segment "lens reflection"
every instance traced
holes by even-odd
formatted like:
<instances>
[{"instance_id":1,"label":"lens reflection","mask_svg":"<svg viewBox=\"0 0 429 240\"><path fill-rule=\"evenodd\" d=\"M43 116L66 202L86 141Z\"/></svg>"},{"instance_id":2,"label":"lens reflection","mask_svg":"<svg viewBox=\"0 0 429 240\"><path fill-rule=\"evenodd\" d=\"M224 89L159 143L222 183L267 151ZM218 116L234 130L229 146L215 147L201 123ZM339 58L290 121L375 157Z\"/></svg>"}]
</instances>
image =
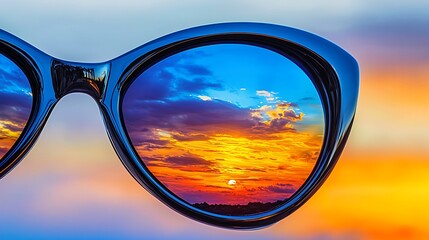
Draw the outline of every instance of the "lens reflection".
<instances>
[{"instance_id":1,"label":"lens reflection","mask_svg":"<svg viewBox=\"0 0 429 240\"><path fill-rule=\"evenodd\" d=\"M226 215L244 215L265 212L285 202L307 179L317 160L323 139L324 127L322 106L317 92L308 76L296 65L284 56L264 48L241 44L217 44L195 48L178 53L159 62L144 72L131 84L124 97L122 107L124 122L131 141L142 160L157 179L176 195L196 207L206 211Z\"/></svg>"},{"instance_id":2,"label":"lens reflection","mask_svg":"<svg viewBox=\"0 0 429 240\"><path fill-rule=\"evenodd\" d=\"M7 57L0 53L0 160L9 151L20 135L28 120L32 106L32 93L30 84L26 76L18 66Z\"/></svg>"}]
</instances>

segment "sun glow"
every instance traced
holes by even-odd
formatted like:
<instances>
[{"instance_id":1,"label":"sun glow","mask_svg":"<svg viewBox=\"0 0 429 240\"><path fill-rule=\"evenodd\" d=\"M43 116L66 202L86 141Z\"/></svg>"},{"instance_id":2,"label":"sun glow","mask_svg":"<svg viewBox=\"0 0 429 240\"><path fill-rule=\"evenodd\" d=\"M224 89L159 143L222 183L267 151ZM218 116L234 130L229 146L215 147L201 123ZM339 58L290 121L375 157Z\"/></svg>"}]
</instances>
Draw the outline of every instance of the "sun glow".
<instances>
[{"instance_id":1,"label":"sun glow","mask_svg":"<svg viewBox=\"0 0 429 240\"><path fill-rule=\"evenodd\" d=\"M308 133L287 132L271 136L274 140L262 139L251 139L223 134L218 134L211 137L209 141L204 140L198 141L179 141L173 138L176 134L170 132L158 140L169 142L168 147L156 149L142 147L138 148L138 153L146 159L150 159L149 168L161 181L172 189L178 194L194 191L202 191L209 195L212 202L242 203L252 199L263 202L277 200L279 194L287 196L291 194L270 186L276 186L280 183L288 183L291 189L297 189L307 177L316 162L322 141L323 135L315 135ZM179 156L188 162L185 166L173 165L165 160L165 156ZM262 195L255 195L255 190L271 189L275 191L267 191ZM201 159L204 155L204 161L191 163L191 159ZM235 187L234 192L230 192L231 185ZM229 187L225 188L225 178ZM219 195L219 188L224 192ZM193 186L191 191L188 186ZM240 185L236 184L240 179Z\"/></svg>"},{"instance_id":2,"label":"sun glow","mask_svg":"<svg viewBox=\"0 0 429 240\"><path fill-rule=\"evenodd\" d=\"M231 179L231 180L228 181L228 185L232 186L235 185L236 185L236 180Z\"/></svg>"}]
</instances>

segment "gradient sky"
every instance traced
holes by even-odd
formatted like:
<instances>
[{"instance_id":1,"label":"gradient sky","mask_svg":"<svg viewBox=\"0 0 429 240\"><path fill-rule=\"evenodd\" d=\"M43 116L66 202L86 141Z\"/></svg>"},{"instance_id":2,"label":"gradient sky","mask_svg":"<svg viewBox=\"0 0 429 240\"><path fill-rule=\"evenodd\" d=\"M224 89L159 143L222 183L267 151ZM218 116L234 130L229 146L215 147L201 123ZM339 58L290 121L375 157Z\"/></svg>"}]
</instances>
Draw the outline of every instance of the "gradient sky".
<instances>
[{"instance_id":1,"label":"gradient sky","mask_svg":"<svg viewBox=\"0 0 429 240\"><path fill-rule=\"evenodd\" d=\"M288 198L301 186L312 170L319 154L323 139L324 117L322 107L317 92L308 76L295 64L279 54L264 48L247 45L231 44L219 44L192 49L174 55L159 62L141 74L127 90L122 104L125 124L131 140L140 156L158 179L178 196L191 203L228 204L246 204L250 202L271 202L282 201Z\"/></svg>"},{"instance_id":2,"label":"gradient sky","mask_svg":"<svg viewBox=\"0 0 429 240\"><path fill-rule=\"evenodd\" d=\"M36 2L17 0L0 9L0 26L51 54L64 59L83 61L100 61L114 57L154 38L188 27L216 22L235 21L261 21L293 26L314 32L336 42L354 55L361 65L361 89L355 124L343 155L328 180L308 202L289 217L271 227L256 231L230 231L207 226L188 219L170 210L140 187L121 165L108 141L97 108L91 98L77 94L65 97L57 106L35 146L25 159L0 182L0 239L34 238L55 239L59 237L73 239L79 238L102 237L106 239L150 237L154 239L170 238L183 239L274 239L296 238L415 239L429 239L429 209L426 205L429 200L429 129L428 96L429 34L427 30L429 23L429 1L327 1L316 3L309 1L185 1L105 1L101 4L82 0L57 2L46 0Z\"/></svg>"}]
</instances>

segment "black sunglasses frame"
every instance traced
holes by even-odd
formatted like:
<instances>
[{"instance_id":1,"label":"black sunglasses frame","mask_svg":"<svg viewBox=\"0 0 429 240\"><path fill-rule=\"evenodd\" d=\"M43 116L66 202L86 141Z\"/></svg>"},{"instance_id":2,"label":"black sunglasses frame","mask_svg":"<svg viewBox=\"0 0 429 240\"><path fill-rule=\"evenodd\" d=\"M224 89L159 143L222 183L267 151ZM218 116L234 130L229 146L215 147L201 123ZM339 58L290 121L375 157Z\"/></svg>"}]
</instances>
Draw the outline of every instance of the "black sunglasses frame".
<instances>
[{"instance_id":1,"label":"black sunglasses frame","mask_svg":"<svg viewBox=\"0 0 429 240\"><path fill-rule=\"evenodd\" d=\"M9 172L27 153L39 135L50 113L59 99L72 92L81 92L89 94L98 104L106 126L108 135L116 152L126 168L135 179L154 196L174 210L186 216L207 224L234 229L251 229L264 227L279 221L293 212L308 200L320 187L329 175L342 152L351 129L356 109L359 84L359 72L357 63L351 55L332 43L310 33L288 27L258 23L224 23L193 28L171 34L148 43L110 61L90 64L63 61L50 56L12 35L0 30L0 52L17 64L27 76L31 85L33 98L32 112L28 121L18 140L0 161L0 179ZM325 132L323 144L317 163L305 183L281 206L263 213L241 216L230 216L217 214L201 210L184 201L169 190L150 172L135 150L126 131L121 109L123 97L131 83L143 72L156 63L176 53L196 47L223 43L235 43L253 45L269 49L282 55L294 62L309 76L318 92L324 109ZM92 72L91 76L82 77L81 72Z\"/></svg>"}]
</instances>

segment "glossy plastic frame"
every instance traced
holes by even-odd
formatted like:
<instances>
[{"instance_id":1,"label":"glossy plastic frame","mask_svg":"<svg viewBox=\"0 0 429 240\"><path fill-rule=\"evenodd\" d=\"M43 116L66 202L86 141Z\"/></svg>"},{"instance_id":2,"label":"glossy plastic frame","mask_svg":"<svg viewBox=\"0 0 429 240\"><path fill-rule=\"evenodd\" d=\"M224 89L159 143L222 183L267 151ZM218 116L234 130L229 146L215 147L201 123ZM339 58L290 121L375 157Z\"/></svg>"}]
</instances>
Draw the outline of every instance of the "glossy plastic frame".
<instances>
[{"instance_id":1,"label":"glossy plastic frame","mask_svg":"<svg viewBox=\"0 0 429 240\"><path fill-rule=\"evenodd\" d=\"M223 23L188 29L171 34L148 43L112 60L101 63L80 63L63 61L50 56L12 35L0 30L0 51L15 62L25 73L30 81L33 92L33 108L28 122L18 140L0 162L0 178L12 169L27 153L39 135L51 111L60 98L71 92L83 92L89 94L97 103L103 116L109 137L118 155L126 168L137 181L152 194L171 208L184 215L207 224L229 228L244 229L265 227L278 221L289 215L307 201L328 177L340 155L350 132L356 108L359 84L358 64L351 55L331 42L310 33L288 27L258 23ZM270 211L246 216L230 216L215 214L198 209L176 196L162 185L149 171L134 149L125 130L121 109L123 96L133 80L146 69L164 58L181 51L195 47L217 43L238 43L255 45L273 50L287 57L303 69L312 80L321 98L325 116L325 132L323 146L317 162L311 174L299 190L284 204ZM91 76L82 77L82 71L91 72Z\"/></svg>"}]
</instances>

